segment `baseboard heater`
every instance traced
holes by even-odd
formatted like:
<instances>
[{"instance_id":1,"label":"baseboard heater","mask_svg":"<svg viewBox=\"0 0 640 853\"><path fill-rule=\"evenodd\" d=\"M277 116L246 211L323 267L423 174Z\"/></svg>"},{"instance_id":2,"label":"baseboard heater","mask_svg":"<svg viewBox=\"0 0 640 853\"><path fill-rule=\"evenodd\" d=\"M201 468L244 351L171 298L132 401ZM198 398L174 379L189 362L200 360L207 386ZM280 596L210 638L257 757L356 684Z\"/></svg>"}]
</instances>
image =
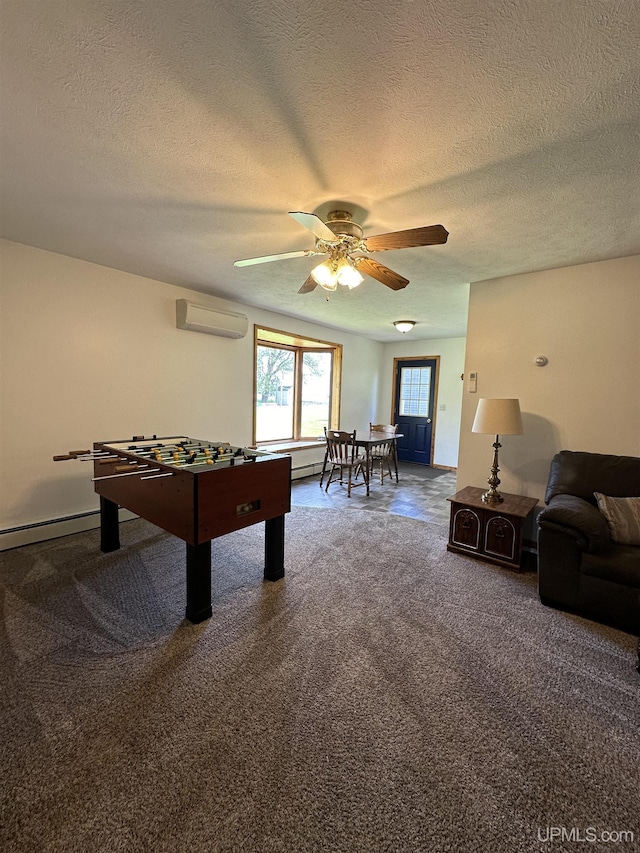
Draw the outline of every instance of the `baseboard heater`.
<instances>
[{"instance_id":1,"label":"baseboard heater","mask_svg":"<svg viewBox=\"0 0 640 853\"><path fill-rule=\"evenodd\" d=\"M292 479L297 479L321 473L323 462L316 462L314 463L309 463L298 467L292 468Z\"/></svg>"},{"instance_id":2,"label":"baseboard heater","mask_svg":"<svg viewBox=\"0 0 640 853\"><path fill-rule=\"evenodd\" d=\"M30 523L0 530L0 552L27 545L58 538L95 529L100 527L100 510L94 510ZM119 508L119 517L122 522L139 517L125 508Z\"/></svg>"},{"instance_id":3,"label":"baseboard heater","mask_svg":"<svg viewBox=\"0 0 640 853\"><path fill-rule=\"evenodd\" d=\"M80 513L30 523L0 530L0 535L2 535L25 531L60 523L69 522L75 522L79 520L99 515L99 510L93 510Z\"/></svg>"},{"instance_id":4,"label":"baseboard heater","mask_svg":"<svg viewBox=\"0 0 640 853\"><path fill-rule=\"evenodd\" d=\"M234 338L242 338L246 336L248 329L248 319L246 315L232 312L226 312L191 302L185 299L177 299L176 304L176 325L178 329L195 331L213 335Z\"/></svg>"}]
</instances>

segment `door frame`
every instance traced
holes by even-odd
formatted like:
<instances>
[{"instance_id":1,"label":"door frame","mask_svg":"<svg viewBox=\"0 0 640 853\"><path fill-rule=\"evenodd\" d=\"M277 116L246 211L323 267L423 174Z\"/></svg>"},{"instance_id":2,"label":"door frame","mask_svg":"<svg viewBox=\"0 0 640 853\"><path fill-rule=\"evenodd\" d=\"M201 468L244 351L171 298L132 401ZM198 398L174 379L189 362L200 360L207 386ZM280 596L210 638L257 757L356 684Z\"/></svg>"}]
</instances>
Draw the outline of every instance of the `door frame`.
<instances>
[{"instance_id":1,"label":"door frame","mask_svg":"<svg viewBox=\"0 0 640 853\"><path fill-rule=\"evenodd\" d=\"M393 362L391 405L390 424L395 423L395 403L397 391L398 362L430 360L435 361L435 373L433 391L433 410L431 440L431 446L429 452L429 460L428 467L433 467L433 463L435 444L439 384L440 355L421 355L419 356L404 356L394 357Z\"/></svg>"}]
</instances>

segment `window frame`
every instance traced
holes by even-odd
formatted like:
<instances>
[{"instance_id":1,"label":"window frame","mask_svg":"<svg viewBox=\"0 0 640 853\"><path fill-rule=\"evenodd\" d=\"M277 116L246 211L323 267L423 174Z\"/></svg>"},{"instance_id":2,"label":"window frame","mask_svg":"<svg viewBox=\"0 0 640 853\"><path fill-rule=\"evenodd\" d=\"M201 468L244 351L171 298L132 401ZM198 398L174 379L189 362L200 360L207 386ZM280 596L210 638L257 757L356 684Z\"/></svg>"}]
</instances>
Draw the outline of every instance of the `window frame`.
<instances>
[{"instance_id":1,"label":"window frame","mask_svg":"<svg viewBox=\"0 0 640 853\"><path fill-rule=\"evenodd\" d=\"M400 367L400 375L398 393L398 417L418 417L422 418L429 417L429 412L430 402L432 398L433 373L433 369L430 365L418 367L404 365ZM407 382L404 381L405 371L419 371L420 375L418 381L414 383L413 379ZM408 397L403 395L403 389L413 390L417 388L418 394L414 397L410 393ZM425 384L422 380L422 375L424 371L428 372L429 381ZM403 411L403 404L407 404L410 408L415 407L417 411ZM427 389L426 399L420 394L423 388ZM420 411L421 404L425 404L426 411Z\"/></svg>"},{"instance_id":2,"label":"window frame","mask_svg":"<svg viewBox=\"0 0 640 853\"><path fill-rule=\"evenodd\" d=\"M334 429L338 428L340 417L341 380L342 370L342 345L266 327L254 324L253 370L253 403L252 407L253 419L252 432L253 444L257 446L289 442L300 442L316 440L319 436L300 436L302 418L302 397L301 393L302 383L303 361L302 354L308 352L332 352L332 361L329 403L329 428ZM258 441L256 436L257 424L257 354L259 346L274 347L294 352L293 425L293 437L287 437Z\"/></svg>"}]
</instances>

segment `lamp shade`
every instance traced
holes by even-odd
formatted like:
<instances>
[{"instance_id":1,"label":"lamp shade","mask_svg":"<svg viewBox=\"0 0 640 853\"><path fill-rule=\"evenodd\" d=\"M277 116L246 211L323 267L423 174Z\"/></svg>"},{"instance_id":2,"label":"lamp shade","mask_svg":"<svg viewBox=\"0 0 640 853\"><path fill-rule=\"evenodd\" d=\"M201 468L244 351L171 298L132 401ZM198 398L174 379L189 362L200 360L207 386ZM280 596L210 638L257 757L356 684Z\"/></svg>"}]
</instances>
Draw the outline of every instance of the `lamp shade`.
<instances>
[{"instance_id":1,"label":"lamp shade","mask_svg":"<svg viewBox=\"0 0 640 853\"><path fill-rule=\"evenodd\" d=\"M471 432L498 435L518 435L523 434L523 427L519 403L519 399L506 399L483 398L479 399L475 417Z\"/></svg>"}]
</instances>

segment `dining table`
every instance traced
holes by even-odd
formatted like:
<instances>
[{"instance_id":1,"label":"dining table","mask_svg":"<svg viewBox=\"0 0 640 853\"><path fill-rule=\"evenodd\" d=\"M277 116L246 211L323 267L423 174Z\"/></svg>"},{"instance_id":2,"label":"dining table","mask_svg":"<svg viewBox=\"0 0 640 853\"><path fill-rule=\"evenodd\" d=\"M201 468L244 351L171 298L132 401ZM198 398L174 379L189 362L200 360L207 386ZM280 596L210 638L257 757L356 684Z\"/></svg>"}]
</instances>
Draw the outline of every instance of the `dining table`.
<instances>
[{"instance_id":1,"label":"dining table","mask_svg":"<svg viewBox=\"0 0 640 853\"><path fill-rule=\"evenodd\" d=\"M378 431L370 430L359 434L356 430L356 436L355 443L356 447L364 449L366 462L363 473L364 473L366 484L366 492L369 496L369 475L371 468L371 453L372 449L390 440L394 441L394 465L397 482L398 478L397 457L397 439L404 436L400 433L394 433L387 431ZM325 453L319 486L322 486L326 470L328 455L328 448Z\"/></svg>"}]
</instances>

